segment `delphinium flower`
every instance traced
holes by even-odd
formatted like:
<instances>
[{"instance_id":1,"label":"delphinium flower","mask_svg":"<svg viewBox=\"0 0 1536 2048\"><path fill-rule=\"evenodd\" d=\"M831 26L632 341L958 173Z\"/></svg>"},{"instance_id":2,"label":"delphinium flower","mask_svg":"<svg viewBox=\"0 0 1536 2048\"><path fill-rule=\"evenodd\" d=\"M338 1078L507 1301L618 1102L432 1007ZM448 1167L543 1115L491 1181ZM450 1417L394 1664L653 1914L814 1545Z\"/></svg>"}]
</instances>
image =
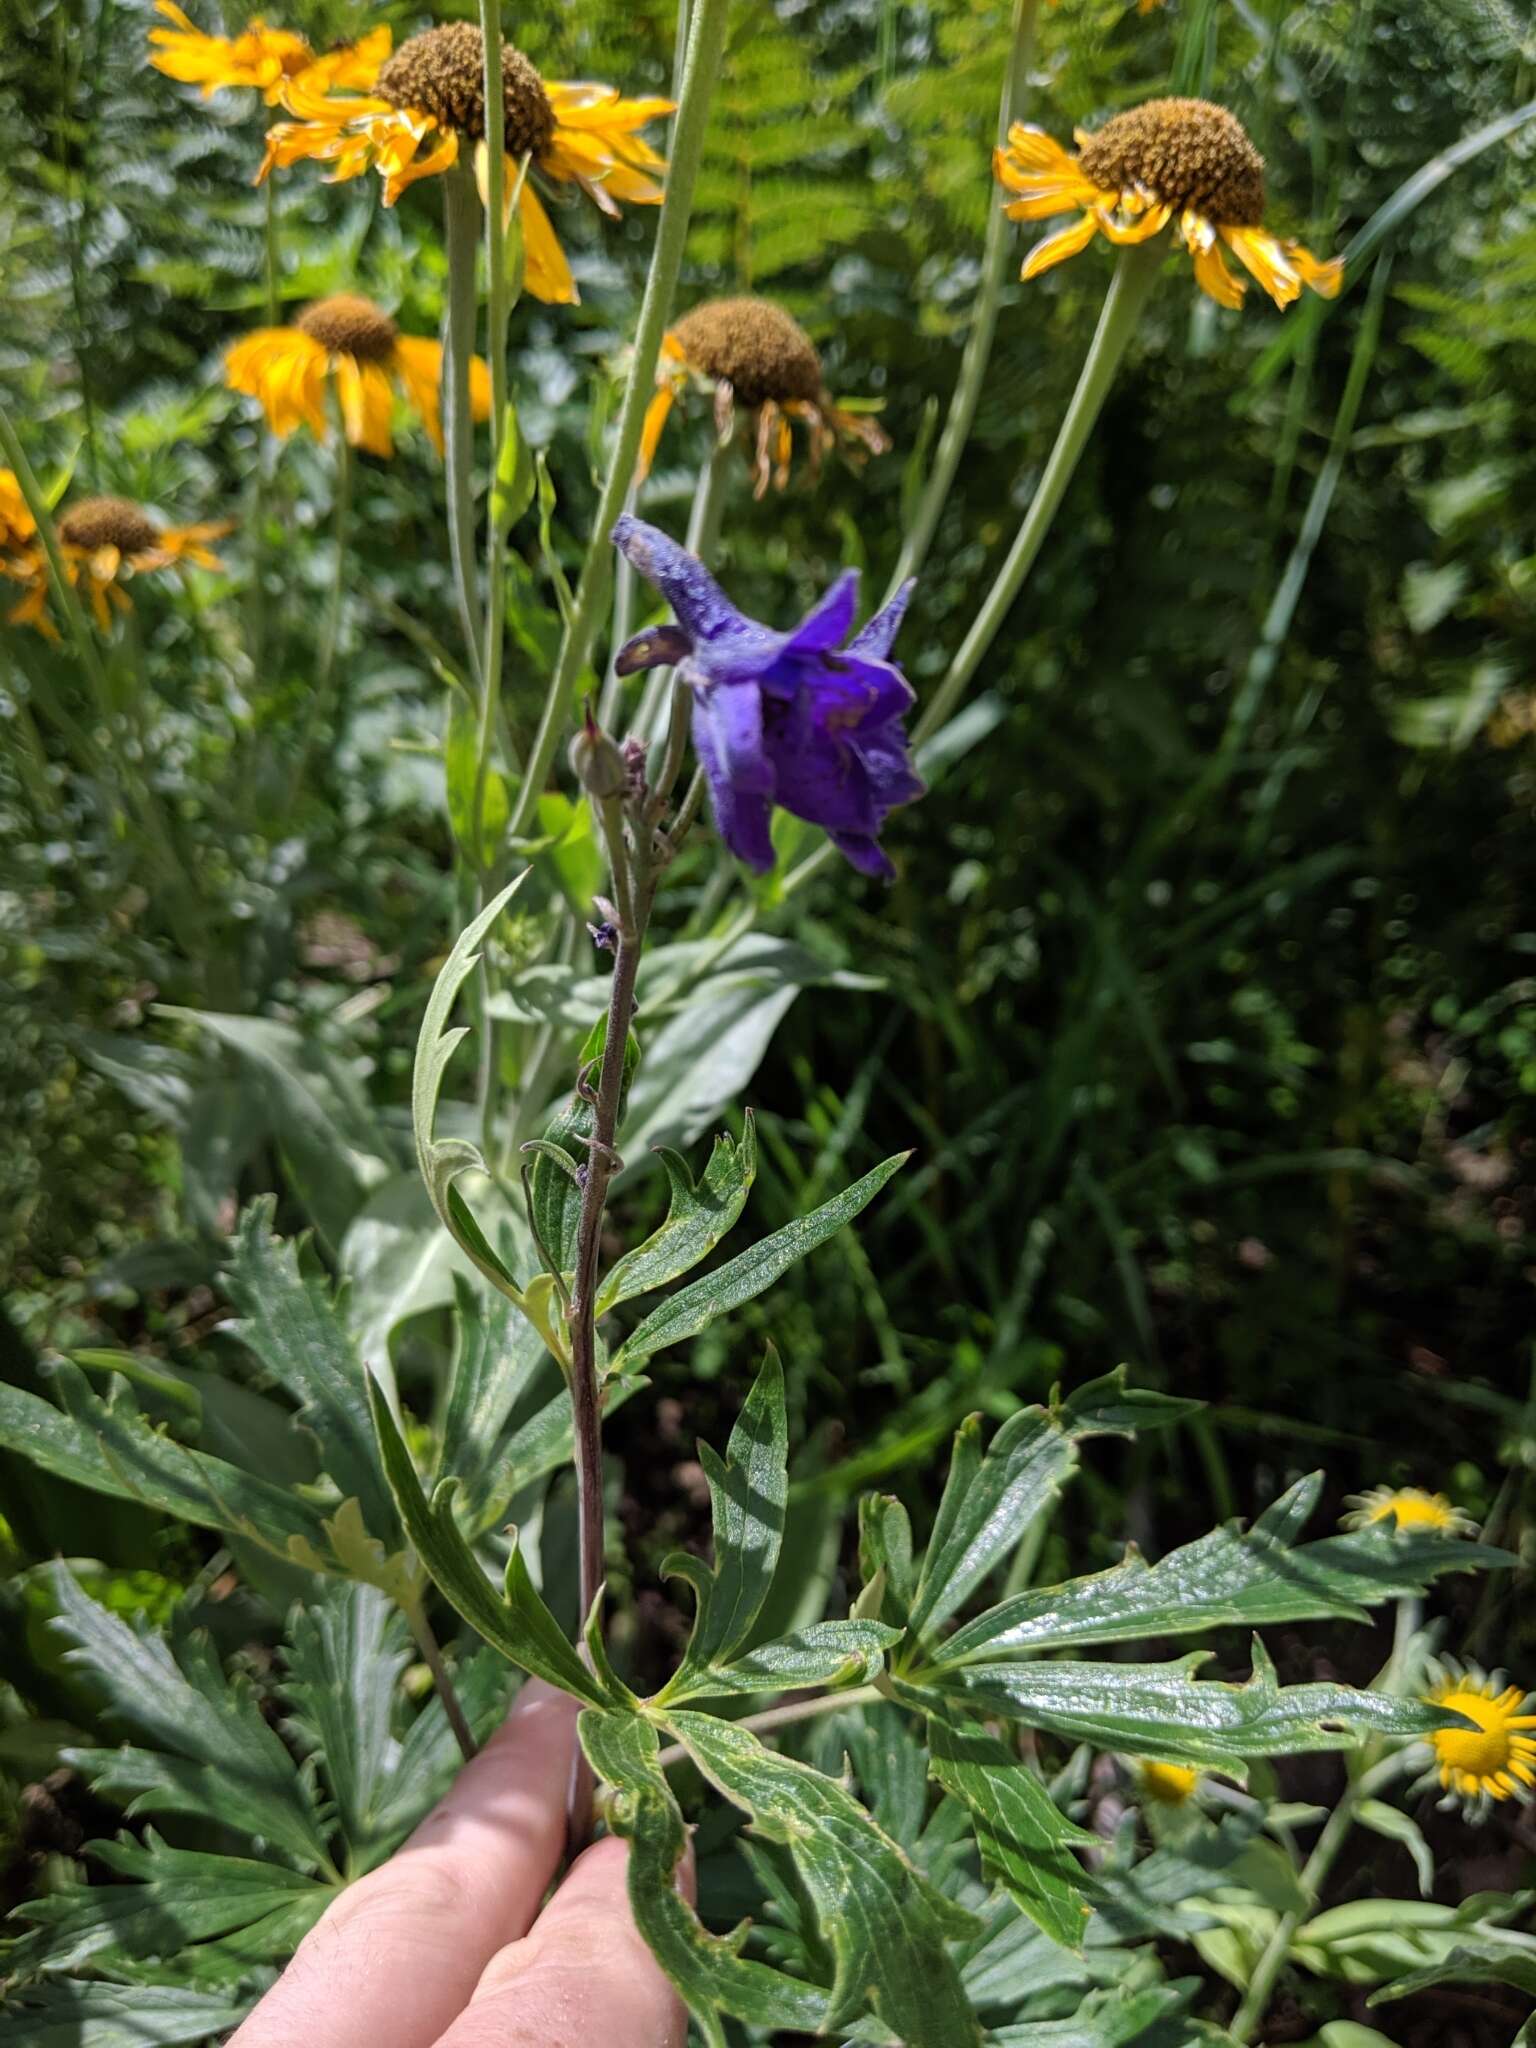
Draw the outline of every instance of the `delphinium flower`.
<instances>
[{"instance_id":1,"label":"delphinium flower","mask_svg":"<svg viewBox=\"0 0 1536 2048\"><path fill-rule=\"evenodd\" d=\"M1444 1495L1416 1487L1393 1488L1382 1484L1345 1500L1347 1511L1341 1525L1349 1529L1360 1529L1392 1522L1397 1532L1433 1533L1449 1537L1476 1536L1477 1524Z\"/></svg>"},{"instance_id":2,"label":"delphinium flower","mask_svg":"<svg viewBox=\"0 0 1536 2048\"><path fill-rule=\"evenodd\" d=\"M729 600L701 562L657 529L625 514L615 526L613 539L635 568L667 598L678 624L634 635L615 659L621 676L664 664L678 664L679 685L692 690L692 735L720 835L736 856L759 873L772 867L771 818L775 805L823 828L851 864L868 875L890 879L895 870L877 840L889 811L922 795L903 722L915 696L889 654L911 591L910 583L850 641L858 586L857 571L845 572L797 626L783 633L746 617Z\"/></svg>"},{"instance_id":3,"label":"delphinium flower","mask_svg":"<svg viewBox=\"0 0 1536 2048\"><path fill-rule=\"evenodd\" d=\"M334 386L348 442L378 456L391 455L395 383L418 413L439 453L443 446L440 403L443 351L439 340L401 334L394 320L369 298L345 292L322 299L302 311L291 326L258 329L231 346L225 363L230 388L260 400L273 434L284 438L302 423L320 440L328 436L327 390ZM470 359L470 404L475 418L488 418L491 401L489 373L481 358Z\"/></svg>"},{"instance_id":4,"label":"delphinium flower","mask_svg":"<svg viewBox=\"0 0 1536 2048\"><path fill-rule=\"evenodd\" d=\"M117 496L96 496L80 499L57 516L56 529L66 574L73 585L86 593L99 628L108 630L113 608L131 610L131 601L122 583L133 576L175 566L191 565L216 570L224 566L207 544L230 530L228 522L165 528L135 502ZM48 565L43 550L35 545L21 559L19 572L29 589L11 617L13 622L31 624L52 638L54 630L48 616Z\"/></svg>"},{"instance_id":5,"label":"delphinium flower","mask_svg":"<svg viewBox=\"0 0 1536 2048\"><path fill-rule=\"evenodd\" d=\"M1298 299L1304 285L1330 298L1342 285L1342 261L1318 259L1299 242L1278 237L1264 226L1266 196L1263 160L1238 120L1225 109L1199 99L1165 97L1115 116L1094 132L1077 131L1074 155L1039 128L1015 123L993 160L996 178L1018 197L1004 206L1012 219L1042 220L1075 211L1080 218L1039 242L1026 258L1021 275L1027 279L1080 252L1099 234L1118 246L1144 242L1170 227L1190 252L1198 285L1225 307L1241 305L1247 282L1230 271L1221 250L1224 243L1281 309Z\"/></svg>"},{"instance_id":6,"label":"delphinium flower","mask_svg":"<svg viewBox=\"0 0 1536 2048\"><path fill-rule=\"evenodd\" d=\"M320 72L302 73L279 88L280 102L293 118L272 127L259 177L304 159L329 163L333 182L376 169L383 179L384 204L393 205L408 185L452 167L466 145L473 149L484 193L485 143L484 44L479 26L457 21L410 36L392 55L386 38L371 76L349 77L343 92ZM669 100L653 97L629 99L604 84L547 82L521 52L507 44L502 54L506 192L514 188L518 161L527 155L532 166L519 195L527 290L546 302L570 303L579 297L570 268L534 184L534 176L581 187L602 211L617 218L620 203L659 204L664 161L637 131L673 108Z\"/></svg>"},{"instance_id":7,"label":"delphinium flower","mask_svg":"<svg viewBox=\"0 0 1536 2048\"><path fill-rule=\"evenodd\" d=\"M1536 1703L1517 1686L1503 1684L1502 1674L1487 1675L1475 1666L1445 1662L1436 1673L1425 1700L1465 1717L1474 1727L1437 1729L1430 1737L1439 1782L1451 1799L1458 1801L1476 1818L1492 1804L1514 1797L1526 1801L1536 1785L1536 1739L1529 1731L1536 1730L1536 1714L1524 1710Z\"/></svg>"},{"instance_id":8,"label":"delphinium flower","mask_svg":"<svg viewBox=\"0 0 1536 2048\"><path fill-rule=\"evenodd\" d=\"M695 384L712 391L717 432L723 438L730 433L737 405L754 417L753 462L755 496L763 497L771 481L781 490L788 481L792 451L792 420L806 427L813 472L839 436L876 455L889 449L889 439L871 416L831 400L825 389L819 353L807 332L780 306L760 297L746 296L706 301L683 316L664 336L657 372L658 390L647 408L638 476L646 475L673 404Z\"/></svg>"},{"instance_id":9,"label":"delphinium flower","mask_svg":"<svg viewBox=\"0 0 1536 2048\"><path fill-rule=\"evenodd\" d=\"M170 28L156 27L149 31L150 65L180 82L201 86L205 98L224 88L245 88L260 91L268 105L278 104L283 85L309 71L335 88L366 86L392 45L389 28L372 31L357 43L326 53L317 52L301 34L269 26L258 16L235 38L202 33L175 0L156 0L156 11L174 25Z\"/></svg>"}]
</instances>

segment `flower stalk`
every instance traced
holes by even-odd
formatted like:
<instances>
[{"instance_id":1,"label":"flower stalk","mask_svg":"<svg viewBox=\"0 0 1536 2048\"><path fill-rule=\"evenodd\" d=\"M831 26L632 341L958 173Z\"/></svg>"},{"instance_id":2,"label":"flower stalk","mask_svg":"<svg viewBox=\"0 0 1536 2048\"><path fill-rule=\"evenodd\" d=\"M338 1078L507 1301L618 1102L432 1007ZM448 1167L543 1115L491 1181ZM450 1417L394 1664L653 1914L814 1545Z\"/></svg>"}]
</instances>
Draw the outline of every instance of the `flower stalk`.
<instances>
[{"instance_id":1,"label":"flower stalk","mask_svg":"<svg viewBox=\"0 0 1536 2048\"><path fill-rule=\"evenodd\" d=\"M473 423L470 394L470 361L474 351L476 316L476 273L480 207L471 164L460 160L443 174L447 281L443 391L443 423L450 550L462 631L471 679L478 692L482 687L482 618L475 562L475 528L472 479Z\"/></svg>"},{"instance_id":2,"label":"flower stalk","mask_svg":"<svg viewBox=\"0 0 1536 2048\"><path fill-rule=\"evenodd\" d=\"M666 188L621 409L614 452L573 603L510 826L512 838L527 836L569 712L577 682L606 609L613 571L609 532L622 511L638 457L643 423L686 242L710 105L723 54L730 0L699 0L693 9Z\"/></svg>"},{"instance_id":3,"label":"flower stalk","mask_svg":"<svg viewBox=\"0 0 1536 2048\"><path fill-rule=\"evenodd\" d=\"M1010 222L995 195L990 198L980 277L957 379L928 479L907 532L887 590L888 599L923 566L969 435L984 385L1012 249ZM1023 103L1035 49L1039 0L1014 0L1009 49L999 110L997 143L1001 146Z\"/></svg>"}]
</instances>

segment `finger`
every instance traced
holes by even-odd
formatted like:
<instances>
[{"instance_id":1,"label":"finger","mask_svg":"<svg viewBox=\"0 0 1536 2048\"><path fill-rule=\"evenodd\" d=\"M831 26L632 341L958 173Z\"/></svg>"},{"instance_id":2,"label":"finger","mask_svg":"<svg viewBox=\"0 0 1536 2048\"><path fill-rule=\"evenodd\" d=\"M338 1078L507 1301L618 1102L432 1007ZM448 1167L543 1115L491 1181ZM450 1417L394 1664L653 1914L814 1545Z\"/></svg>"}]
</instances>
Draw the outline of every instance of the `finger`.
<instances>
[{"instance_id":1,"label":"finger","mask_svg":"<svg viewBox=\"0 0 1536 2048\"><path fill-rule=\"evenodd\" d=\"M576 1702L535 1680L525 1684L511 1716L395 1857L342 1892L303 1942L285 1973L232 2039L229 2048L292 2048L303 2041L349 2048L427 2048L466 2005L486 1964L503 1944L527 1932L564 1845L565 1799L574 1748Z\"/></svg>"},{"instance_id":2,"label":"finger","mask_svg":"<svg viewBox=\"0 0 1536 2048\"><path fill-rule=\"evenodd\" d=\"M585 1851L530 1933L502 1950L486 1967L469 2006L441 2038L436 2048L578 2048L593 2041L605 2048L684 2048L688 2022L684 2007L651 1955L631 1916L626 1887L628 1847L610 1838ZM691 1858L684 1877L692 1892Z\"/></svg>"}]
</instances>

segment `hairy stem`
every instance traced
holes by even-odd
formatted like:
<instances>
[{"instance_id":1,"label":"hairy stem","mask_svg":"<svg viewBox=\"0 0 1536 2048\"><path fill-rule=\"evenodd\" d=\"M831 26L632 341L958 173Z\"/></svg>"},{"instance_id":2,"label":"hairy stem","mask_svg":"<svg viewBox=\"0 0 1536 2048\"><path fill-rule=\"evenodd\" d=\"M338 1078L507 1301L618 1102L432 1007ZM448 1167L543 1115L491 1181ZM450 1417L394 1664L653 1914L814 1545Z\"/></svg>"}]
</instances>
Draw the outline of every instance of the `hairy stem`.
<instances>
[{"instance_id":1,"label":"hairy stem","mask_svg":"<svg viewBox=\"0 0 1536 2048\"><path fill-rule=\"evenodd\" d=\"M994 194L985 235L980 278L957 379L929 475L907 533L887 593L887 601L924 563L972 426L985 381L1010 254L1012 225ZM1009 53L999 108L997 139L1001 147L1022 103L1034 54L1039 0L1014 0Z\"/></svg>"},{"instance_id":2,"label":"hairy stem","mask_svg":"<svg viewBox=\"0 0 1536 2048\"><path fill-rule=\"evenodd\" d=\"M471 163L461 160L450 167L443 177L448 280L446 293L443 422L450 549L460 618L470 676L477 690L482 687L482 623L475 560L475 526L472 483L473 439L469 365L474 352L476 313L476 265L480 208Z\"/></svg>"},{"instance_id":3,"label":"hairy stem","mask_svg":"<svg viewBox=\"0 0 1536 2048\"><path fill-rule=\"evenodd\" d=\"M710 103L723 55L729 0L698 0L693 9L666 191L637 329L631 366L620 413L616 443L574 600L511 823L511 837L526 836L572 705L575 683L588 657L606 606L613 571L610 532L626 498L637 459L644 416L683 255Z\"/></svg>"},{"instance_id":4,"label":"hairy stem","mask_svg":"<svg viewBox=\"0 0 1536 2048\"><path fill-rule=\"evenodd\" d=\"M461 1753L466 1761L472 1760L479 1750L433 1630L423 1607L415 1603L404 1610L413 1637L432 1676L434 1685Z\"/></svg>"}]
</instances>

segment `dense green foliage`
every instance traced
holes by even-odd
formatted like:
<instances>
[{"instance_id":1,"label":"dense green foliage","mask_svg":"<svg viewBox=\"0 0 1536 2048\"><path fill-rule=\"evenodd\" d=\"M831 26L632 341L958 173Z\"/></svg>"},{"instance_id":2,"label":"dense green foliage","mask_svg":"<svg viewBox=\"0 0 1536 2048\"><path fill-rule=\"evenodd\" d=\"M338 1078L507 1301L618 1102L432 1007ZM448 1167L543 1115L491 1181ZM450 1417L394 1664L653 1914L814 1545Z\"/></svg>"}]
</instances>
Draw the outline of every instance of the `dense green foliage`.
<instances>
[{"instance_id":1,"label":"dense green foliage","mask_svg":"<svg viewBox=\"0 0 1536 2048\"><path fill-rule=\"evenodd\" d=\"M1162 1755L1239 1774L1248 1760L1331 1743L1342 1683L1370 1684L1424 1593L1447 1652L1536 1671L1536 123L1511 129L1389 221L1339 301L1229 316L1171 260L1025 593L929 765L934 787L892 823L889 892L823 868L786 888L813 835L781 816L779 867L760 883L696 833L668 883L640 994L636 1070L610 1232L608 1658L587 1675L568 1646L578 1616L569 1403L411 1143L417 1035L453 937L477 908L465 850L472 732L442 513L442 467L424 436L356 464L343 559L332 544L335 464L306 436L270 443L222 351L284 305L358 288L435 332L447 287L438 180L384 210L373 182L251 185L264 111L247 92L204 100L145 66L142 0L0 0L0 398L50 496L109 490L172 522L231 519L226 574L139 579L113 633L102 700L67 645L0 621L0 1460L10 1579L0 1598L10 1902L24 1900L17 2038L108 2047L99 1986L157 1987L150 2040L195 2041L228 2026L341 1882L373 1866L428 1804L452 1766L438 1703L406 1684L406 1611L455 1609L514 1658L529 1642L589 1700L583 1739L627 1799L636 1862L665 1877L683 1840L658 1740L680 1745L756 1835L719 1811L702 1841L704 1919L648 1927L709 2026L1165 2048L1217 2033L1283 1914L1307 1915L1289 1852L1292 1809L1337 1797L1336 1767L1252 1764L1258 1803L1129 1822L1110 1756ZM797 618L841 566L889 578L958 373L993 187L987 162L1011 31L1004 0L824 0L812 8L737 0L709 124L679 302L766 291L806 324L829 390L877 400L895 450L753 501L745 462L731 476L716 567L756 615ZM1024 114L1064 138L1122 105L1197 87L1242 116L1268 160L1270 215L1319 250L1343 249L1421 166L1521 104L1536 80L1530 24L1498 0L1069 0L1044 11ZM1497 1933L1532 1876L1530 1827L1502 1807L1475 1830L1423 1792L1372 1817L1293 1947L1277 2039L1505 2045L1529 2006L1529 1956ZM526 756L583 559L656 220L558 217L583 291L513 315L510 375L542 484L508 561L508 755ZM1007 288L969 445L900 647L920 698L934 689L992 578L1042 467L1084 357L1111 259L1104 248ZM497 927L507 1109L490 1234L513 1229L517 1142L563 1104L603 993L596 956L575 950L603 866L567 776L539 806L531 877ZM507 24L549 75L666 91L676 8L571 0ZM1331 1530L1346 1494L1377 1483L1441 1488L1518 1561ZM904 1712L851 1706L778 1752L688 1704L888 1673ZM681 535L709 422L694 395L669 424L644 516ZM987 1653L1036 1588L1072 1584L1085 1618L1050 1662ZM772 1538L730 1524L728 1478L754 1427L782 1490ZM237 1730L262 1808L217 1827L201 1776ZM181 1923L199 1968L165 1972L143 1885L174 1915L209 1886L240 1907ZM297 3L284 18L319 47L420 10ZM466 1632L454 1646L467 1715L494 1721L507 1666ZM535 1214L564 1272L577 1199L558 1161L536 1161ZM901 1930L837 1917L853 1868L885 1868ZM849 1986L911 1937L932 1965L923 1983L885 1982L864 2016ZM1072 1403L1124 1360L1142 1408L1072 1427ZM992 1540L979 1473L1049 1453ZM437 1137L469 1137L474 1052L448 1065ZM1038 1775L954 1706L1047 1733ZM1357 1735L1421 1713L1391 1688L1351 1698ZM316 649L342 568L335 684L317 689ZM1194 1678L1172 1637L1214 1634L1220 1677ZM729 1966L715 1937L749 1911L768 1931ZM1420 1937L1367 1904L1426 1898ZM796 1847L800 1799L818 1801L816 1855ZM505 1611L473 1555L508 1561Z\"/></svg>"}]
</instances>

